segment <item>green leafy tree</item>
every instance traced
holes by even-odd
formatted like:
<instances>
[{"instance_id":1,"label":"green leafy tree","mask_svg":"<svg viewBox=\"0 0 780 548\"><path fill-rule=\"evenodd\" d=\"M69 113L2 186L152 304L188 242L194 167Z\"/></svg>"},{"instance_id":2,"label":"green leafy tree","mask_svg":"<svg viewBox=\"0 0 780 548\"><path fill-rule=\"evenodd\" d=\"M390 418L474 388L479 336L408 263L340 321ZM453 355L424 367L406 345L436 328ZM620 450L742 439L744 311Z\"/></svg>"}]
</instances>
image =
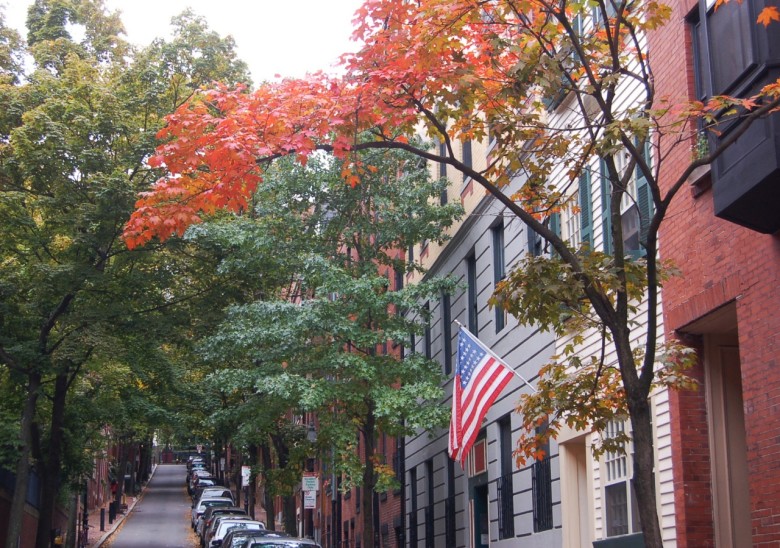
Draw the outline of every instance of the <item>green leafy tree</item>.
<instances>
[{"instance_id":1,"label":"green leafy tree","mask_svg":"<svg viewBox=\"0 0 780 548\"><path fill-rule=\"evenodd\" d=\"M659 1L597 0L420 0L413 2L366 0L355 19L360 50L345 57L346 73L331 77L322 74L264 84L250 95L220 85L196 97L171 117L164 133L168 139L152 161L170 171L140 201L124 235L130 246L180 233L215 208L241 209L264 178L263 167L280 156L293 155L303 161L319 150L330 151L349 162L344 176L358 184L364 171L357 154L370 149L401 149L456 170L482 187L549 244L555 255L550 261L527 261L509 280L495 302L518 314L519 320L563 332L573 316L586 316L585 324L603 334L604 348L614 349L615 362L577 354L571 344L549 369L541 397L523 399L519 410L534 423L542 414L550 416L550 435L565 423L598 428L612 417L629 416L635 453L633 479L645 544L657 548L662 545L653 472L651 393L662 386L684 386L680 373L688 359L680 349L660 344L658 317L661 282L671 271L658 260L658 235L669 208L695 168L715 162L760 117L775 116L780 100L780 80L770 81L749 97L716 97L672 105L656 94L655 79L647 48L647 36L670 19L671 8ZM603 170L607 253L597 252L592 245L572 246L555 230L556 214L575 206L573 189L581 178ZM621 202L641 199L628 189L634 173L645 181L650 211L642 209L640 244L626 246L621 219ZM710 132L713 148L663 182L658 177L670 149L695 145L701 123ZM459 142L492 141L487 168L478 170L459 154ZM442 145L434 152L409 142L409 136L421 131ZM755 24L775 25L780 16L775 6L764 6ZM524 458L536 442L533 429L526 431L519 455ZM521 191L508 190L514 180L523 185ZM559 292L539 290L540 286L564 288Z\"/></svg>"},{"instance_id":2,"label":"green leafy tree","mask_svg":"<svg viewBox=\"0 0 780 548\"><path fill-rule=\"evenodd\" d=\"M423 301L437 298L441 291L453 288L452 280L435 279L391 292L391 273L415 271L420 266L406 262L405 249L425 241L444 241L444 231L461 212L460 204L436 205L445 181L430 181L426 167L404 153L380 152L367 159L371 166L361 184L352 188L342 180L343 163L331 157L313 157L304 168L289 161L275 165L255 198L254 215L225 225L205 224L187 235L197 239L216 232L236 248L235 256L224 262L225 269L256 272L256 267L269 265L259 257L277 256L274 272L287 274L289 283L275 285L275 293L263 292L252 302L230 308L224 324L204 345L204 355L212 361L240 364L240 373L230 369L214 374L219 384L238 390L243 386L248 411L259 405L272 405L276 412L267 415L259 430L271 433L285 409L318 413L319 430L316 444L324 462L333 461L334 471L345 478L342 488L363 485L363 531L365 545L373 543L372 492L392 485L389 470L376 452L375 441L379 432L394 436L445 425L449 410L441 406L443 378L438 364L417 353L401 357L398 342L408 340L410 332L422 333L426 320ZM299 480L305 453L298 451L274 477L289 488ZM306 424L297 428L304 441L288 440L291 451L305 445Z\"/></svg>"},{"instance_id":3,"label":"green leafy tree","mask_svg":"<svg viewBox=\"0 0 780 548\"><path fill-rule=\"evenodd\" d=\"M169 253L129 252L119 237L135 201L135 193L156 177L145 161L155 146L154 136L164 116L183 99L169 81L179 77L175 66L163 75L160 64L149 65L152 54L136 53L120 38L121 22L98 0L37 0L28 12L29 51L34 61L33 71L20 79L21 44L9 30L0 28L0 96L7 107L0 117L0 221L4 237L0 247L0 354L5 384L21 418L16 468L17 481L6 545L15 545L20 531L28 471L33 461L41 477L41 503L36 546L48 546L54 508L69 465L77 476L77 437L70 436L83 408L73 387L81 387L84 374L98 374L101 367L137 365L117 401L126 413L113 415L121 429L135 421L147 421L131 429L143 438L148 437L148 425L160 424L162 409L154 403L153 388L168 385L154 375L168 375L163 366L152 367L159 350L142 340L160 341L162 337L175 335L163 327L161 310L186 302L202 287L175 281L184 267ZM220 41L196 18L190 18L188 34L178 31L172 44L154 44L196 56L200 44L187 43L200 30L214 50L195 75L182 76L190 90L216 76L246 81L245 67L236 61L231 40ZM68 33L71 24L84 28L84 39L77 43Z\"/></svg>"}]
</instances>

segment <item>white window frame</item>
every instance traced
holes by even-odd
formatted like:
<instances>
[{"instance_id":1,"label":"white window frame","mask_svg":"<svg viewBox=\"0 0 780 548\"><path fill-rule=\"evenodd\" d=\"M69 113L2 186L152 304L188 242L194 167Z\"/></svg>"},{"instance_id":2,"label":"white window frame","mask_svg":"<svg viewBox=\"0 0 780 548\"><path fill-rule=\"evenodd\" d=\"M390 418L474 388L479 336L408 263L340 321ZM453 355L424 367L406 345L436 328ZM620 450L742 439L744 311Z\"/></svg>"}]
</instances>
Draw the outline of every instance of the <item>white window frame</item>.
<instances>
[{"instance_id":1,"label":"white window frame","mask_svg":"<svg viewBox=\"0 0 780 548\"><path fill-rule=\"evenodd\" d=\"M579 248L582 241L581 220L579 210L579 185L575 192L566 200L567 206L561 210L561 226L562 238L567 242L569 246L575 249Z\"/></svg>"}]
</instances>

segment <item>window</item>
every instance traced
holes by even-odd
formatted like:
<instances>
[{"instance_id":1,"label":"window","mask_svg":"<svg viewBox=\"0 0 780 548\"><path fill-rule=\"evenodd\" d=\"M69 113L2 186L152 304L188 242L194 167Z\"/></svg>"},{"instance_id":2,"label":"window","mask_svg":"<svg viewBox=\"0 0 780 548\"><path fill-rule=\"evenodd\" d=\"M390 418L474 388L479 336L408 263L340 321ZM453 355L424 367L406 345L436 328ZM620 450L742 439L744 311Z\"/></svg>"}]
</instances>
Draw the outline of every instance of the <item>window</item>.
<instances>
[{"instance_id":1,"label":"window","mask_svg":"<svg viewBox=\"0 0 780 548\"><path fill-rule=\"evenodd\" d=\"M426 486L426 494L427 502L425 510L425 531L426 535L425 544L426 548L434 548L434 514L433 510L434 506L434 477L433 460L430 459L425 462Z\"/></svg>"},{"instance_id":2,"label":"window","mask_svg":"<svg viewBox=\"0 0 780 548\"><path fill-rule=\"evenodd\" d=\"M447 178L447 164L444 162L439 162L438 166L439 168L439 178ZM439 157L447 157L447 148L445 142L439 142Z\"/></svg>"},{"instance_id":3,"label":"window","mask_svg":"<svg viewBox=\"0 0 780 548\"><path fill-rule=\"evenodd\" d=\"M452 330L451 307L449 294L443 291L441 294L441 312L442 334L442 345L444 368L445 375L450 375L452 372L452 353L451 344L452 338Z\"/></svg>"},{"instance_id":4,"label":"window","mask_svg":"<svg viewBox=\"0 0 780 548\"><path fill-rule=\"evenodd\" d=\"M472 166L472 142L467 140L462 142L462 162L466 167L471 168ZM464 183L469 177L464 173L463 176Z\"/></svg>"},{"instance_id":5,"label":"window","mask_svg":"<svg viewBox=\"0 0 780 548\"><path fill-rule=\"evenodd\" d=\"M579 217L580 239L580 243L584 244L591 248L593 244L592 225L592 205L591 182L591 174L590 169L585 169L581 174L579 180L578 199L578 203L580 210Z\"/></svg>"},{"instance_id":6,"label":"window","mask_svg":"<svg viewBox=\"0 0 780 548\"><path fill-rule=\"evenodd\" d=\"M705 99L711 96L723 94L732 94L739 83L752 76L749 70L760 61L761 52L756 49L757 41L755 36L756 6L753 2L726 4L717 9L713 9L714 0L703 0L697 11L689 20L693 30L695 63L696 91L700 98Z\"/></svg>"},{"instance_id":7,"label":"window","mask_svg":"<svg viewBox=\"0 0 780 548\"><path fill-rule=\"evenodd\" d=\"M440 204L445 206L448 202L448 187L446 186L440 191ZM439 178L447 178L447 164L443 162L439 162ZM439 155L442 157L446 157L447 153L446 143L439 143Z\"/></svg>"},{"instance_id":8,"label":"window","mask_svg":"<svg viewBox=\"0 0 780 548\"><path fill-rule=\"evenodd\" d=\"M477 281L476 258L474 254L466 259L467 273L467 303L468 325L469 330L474 336L478 336L478 304Z\"/></svg>"},{"instance_id":9,"label":"window","mask_svg":"<svg viewBox=\"0 0 780 548\"><path fill-rule=\"evenodd\" d=\"M643 257L646 253L644 245L653 210L653 202L649 184L638 164L627 182L625 192L621 193L620 212L620 217L624 254L636 258ZM614 186L610 180L606 161L602 159L600 163L602 206L602 219L604 239L604 252L612 254L614 249L611 214L611 193ZM613 156L617 176L622 178L629 162L628 152L621 152ZM651 160L649 140L647 138L642 153L643 157L649 165Z\"/></svg>"},{"instance_id":10,"label":"window","mask_svg":"<svg viewBox=\"0 0 780 548\"><path fill-rule=\"evenodd\" d=\"M403 483L404 463L404 441L402 437L395 437L395 452L393 458L393 462L394 476L400 487ZM400 488L393 491L396 493L400 493Z\"/></svg>"},{"instance_id":11,"label":"window","mask_svg":"<svg viewBox=\"0 0 780 548\"><path fill-rule=\"evenodd\" d=\"M497 491L499 539L514 538L513 472L511 416L507 415L498 422L499 432L501 475L497 481Z\"/></svg>"},{"instance_id":12,"label":"window","mask_svg":"<svg viewBox=\"0 0 780 548\"><path fill-rule=\"evenodd\" d=\"M415 263L414 262L415 257L414 254L414 247L415 246L411 245L408 247L407 254L407 259L409 264Z\"/></svg>"},{"instance_id":13,"label":"window","mask_svg":"<svg viewBox=\"0 0 780 548\"><path fill-rule=\"evenodd\" d=\"M553 525L552 498L552 481L551 466L549 452L549 443L547 443L541 448L544 452L545 456L543 459L534 461L532 465L533 521L534 532L540 532L552 529ZM546 423L536 428L537 434L542 433L547 427Z\"/></svg>"},{"instance_id":14,"label":"window","mask_svg":"<svg viewBox=\"0 0 780 548\"><path fill-rule=\"evenodd\" d=\"M562 237L572 248L577 249L581 242L581 219L579 213L579 195L576 195L571 198L566 207L562 212Z\"/></svg>"},{"instance_id":15,"label":"window","mask_svg":"<svg viewBox=\"0 0 780 548\"><path fill-rule=\"evenodd\" d=\"M445 526L446 546L456 546L455 535L456 528L455 517L455 462L446 455L447 469L447 498L445 504Z\"/></svg>"},{"instance_id":16,"label":"window","mask_svg":"<svg viewBox=\"0 0 780 548\"><path fill-rule=\"evenodd\" d=\"M403 289L404 285L404 272L400 269L394 271L394 290L399 291Z\"/></svg>"},{"instance_id":17,"label":"window","mask_svg":"<svg viewBox=\"0 0 780 548\"><path fill-rule=\"evenodd\" d=\"M493 257L494 285L496 285L506 277L505 254L504 229L502 222L491 229L492 235ZM500 306L495 306L496 333L503 329L506 323L506 312L504 308Z\"/></svg>"},{"instance_id":18,"label":"window","mask_svg":"<svg viewBox=\"0 0 780 548\"><path fill-rule=\"evenodd\" d=\"M590 171L585 169L580 176L577 193L571 198L561 217L562 236L572 248L576 249L583 245L592 246L592 203L590 179Z\"/></svg>"},{"instance_id":19,"label":"window","mask_svg":"<svg viewBox=\"0 0 780 548\"><path fill-rule=\"evenodd\" d=\"M592 15L594 26L597 26L603 23L604 19L604 13L602 10L606 11L606 17L611 19L615 17L617 12L616 5L616 0L603 0L593 7Z\"/></svg>"},{"instance_id":20,"label":"window","mask_svg":"<svg viewBox=\"0 0 780 548\"><path fill-rule=\"evenodd\" d=\"M417 516L418 509L417 492L417 472L416 468L411 468L409 472L410 498L409 529L409 534L410 546L417 547L417 525L418 521Z\"/></svg>"},{"instance_id":21,"label":"window","mask_svg":"<svg viewBox=\"0 0 780 548\"><path fill-rule=\"evenodd\" d=\"M471 477L486 473L488 463L486 438L484 428L479 434L473 446L472 447L468 461L469 471Z\"/></svg>"},{"instance_id":22,"label":"window","mask_svg":"<svg viewBox=\"0 0 780 548\"><path fill-rule=\"evenodd\" d=\"M528 225L526 225L527 236L528 246L527 250L528 254L534 257L538 257L542 255L544 250L544 241L542 237L538 234Z\"/></svg>"},{"instance_id":23,"label":"window","mask_svg":"<svg viewBox=\"0 0 780 548\"><path fill-rule=\"evenodd\" d=\"M603 465L605 470L604 489L605 533L607 537L622 535L639 531L639 521L634 494L629 481L631 465L627 454L607 452L603 458ZM624 421L615 420L608 424L604 435L610 439L625 434L625 425Z\"/></svg>"}]
</instances>

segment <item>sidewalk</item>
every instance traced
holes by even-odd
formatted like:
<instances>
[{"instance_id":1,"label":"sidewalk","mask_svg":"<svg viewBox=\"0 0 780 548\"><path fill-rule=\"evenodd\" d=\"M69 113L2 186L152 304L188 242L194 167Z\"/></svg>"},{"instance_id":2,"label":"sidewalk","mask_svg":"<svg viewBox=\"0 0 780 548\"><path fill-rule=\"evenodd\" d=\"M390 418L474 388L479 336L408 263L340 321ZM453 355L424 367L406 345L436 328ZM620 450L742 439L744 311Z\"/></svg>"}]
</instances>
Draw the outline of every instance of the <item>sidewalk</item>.
<instances>
[{"instance_id":1,"label":"sidewalk","mask_svg":"<svg viewBox=\"0 0 780 548\"><path fill-rule=\"evenodd\" d=\"M129 496L126 497L127 509L124 513L118 513L114 522L109 525L107 505L105 508L105 531L100 531L100 516L101 508L96 508L89 512L89 520L88 539L87 546L90 548L98 548L114 533L132 511L134 507L143 496L148 480L142 487L141 493L137 497ZM153 477L158 465L154 465L149 480Z\"/></svg>"}]
</instances>

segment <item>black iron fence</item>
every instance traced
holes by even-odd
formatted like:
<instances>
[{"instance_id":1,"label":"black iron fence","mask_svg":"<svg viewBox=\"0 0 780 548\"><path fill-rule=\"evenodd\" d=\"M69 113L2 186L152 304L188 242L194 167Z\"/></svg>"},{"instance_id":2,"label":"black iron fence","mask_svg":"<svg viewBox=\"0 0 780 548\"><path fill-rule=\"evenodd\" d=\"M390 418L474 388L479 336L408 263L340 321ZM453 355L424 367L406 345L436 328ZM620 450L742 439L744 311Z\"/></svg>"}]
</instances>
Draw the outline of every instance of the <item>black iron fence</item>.
<instances>
[{"instance_id":1,"label":"black iron fence","mask_svg":"<svg viewBox=\"0 0 780 548\"><path fill-rule=\"evenodd\" d=\"M551 474L550 457L545 458L534 462L532 469L533 505L533 517L534 531L538 532L552 529L553 525L552 498L552 479Z\"/></svg>"},{"instance_id":2,"label":"black iron fence","mask_svg":"<svg viewBox=\"0 0 780 548\"><path fill-rule=\"evenodd\" d=\"M496 479L497 487L498 519L499 535L499 539L505 539L514 537L514 512L513 497L512 474L508 473Z\"/></svg>"}]
</instances>

